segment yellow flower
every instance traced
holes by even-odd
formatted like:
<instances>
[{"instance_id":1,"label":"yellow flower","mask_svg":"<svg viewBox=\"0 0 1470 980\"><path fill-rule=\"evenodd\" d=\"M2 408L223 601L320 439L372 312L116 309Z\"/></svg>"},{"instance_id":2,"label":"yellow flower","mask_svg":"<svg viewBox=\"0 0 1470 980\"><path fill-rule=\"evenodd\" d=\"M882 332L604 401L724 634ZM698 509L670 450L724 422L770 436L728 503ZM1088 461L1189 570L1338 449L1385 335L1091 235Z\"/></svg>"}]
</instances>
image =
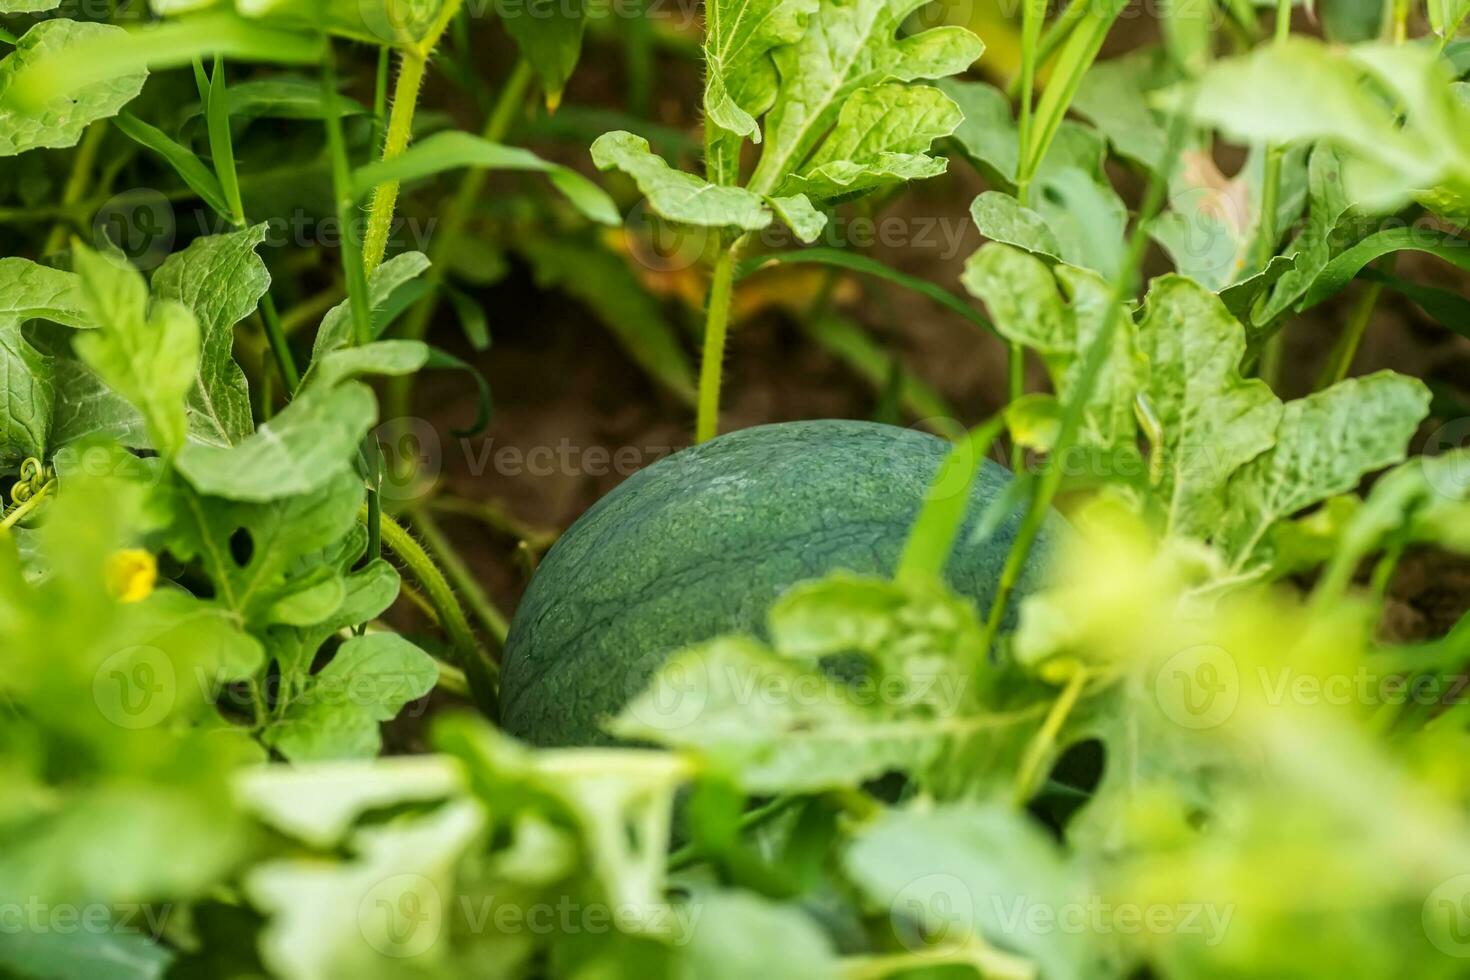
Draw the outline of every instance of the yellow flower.
<instances>
[{"instance_id":1,"label":"yellow flower","mask_svg":"<svg viewBox=\"0 0 1470 980\"><path fill-rule=\"evenodd\" d=\"M132 603L141 601L151 594L157 579L157 565L154 556L144 549L129 548L114 552L108 560L106 576L109 593L121 602Z\"/></svg>"}]
</instances>

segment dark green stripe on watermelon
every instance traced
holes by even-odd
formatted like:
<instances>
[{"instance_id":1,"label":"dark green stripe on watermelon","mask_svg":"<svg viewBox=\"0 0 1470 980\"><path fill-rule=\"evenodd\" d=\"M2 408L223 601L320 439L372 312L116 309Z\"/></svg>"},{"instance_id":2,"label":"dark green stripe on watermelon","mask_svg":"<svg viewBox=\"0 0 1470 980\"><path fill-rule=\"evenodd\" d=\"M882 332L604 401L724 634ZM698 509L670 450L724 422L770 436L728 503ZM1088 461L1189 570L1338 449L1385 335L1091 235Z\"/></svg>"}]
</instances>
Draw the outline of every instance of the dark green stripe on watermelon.
<instances>
[{"instance_id":1,"label":"dark green stripe on watermelon","mask_svg":"<svg viewBox=\"0 0 1470 980\"><path fill-rule=\"evenodd\" d=\"M505 653L501 720L507 732L538 746L577 746L609 743L599 724L622 709L673 651L729 632L763 633L767 608L790 586L840 569L867 575L891 576L924 496L952 445L920 431L866 422L826 420L777 424L737 431L663 459L632 477L592 507L552 548L535 576L512 624ZM987 611L1020 519L1013 513L984 542L969 544L970 529L1012 478L1002 466L986 461L978 477L967 519L945 574L951 586ZM1022 579L1020 593L1036 582L1038 559ZM1033 553L1046 555L1045 534Z\"/></svg>"}]
</instances>

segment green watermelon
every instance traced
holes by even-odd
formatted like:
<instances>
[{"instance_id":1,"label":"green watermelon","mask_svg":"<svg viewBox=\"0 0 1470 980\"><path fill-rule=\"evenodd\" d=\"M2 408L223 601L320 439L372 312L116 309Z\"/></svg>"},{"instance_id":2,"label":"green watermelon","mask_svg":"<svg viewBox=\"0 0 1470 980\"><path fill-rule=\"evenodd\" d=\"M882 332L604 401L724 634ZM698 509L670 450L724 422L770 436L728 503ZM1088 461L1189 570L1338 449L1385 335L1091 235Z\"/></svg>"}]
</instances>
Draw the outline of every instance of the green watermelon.
<instances>
[{"instance_id":1,"label":"green watermelon","mask_svg":"<svg viewBox=\"0 0 1470 980\"><path fill-rule=\"evenodd\" d=\"M507 641L501 691L502 725L509 733L539 747L609 744L600 724L642 690L671 652L731 632L763 633L766 610L791 585L841 569L862 574L891 576L924 496L952 444L920 431L860 421L821 420L785 423L740 430L670 456L639 472L590 508L548 552L515 616ZM986 460L977 480L967 520L945 573L951 586L987 612L1021 516L1013 513L983 542L969 544L969 530L1011 480L1008 470ZM1044 533L1020 586L1034 585L1048 544Z\"/></svg>"}]
</instances>

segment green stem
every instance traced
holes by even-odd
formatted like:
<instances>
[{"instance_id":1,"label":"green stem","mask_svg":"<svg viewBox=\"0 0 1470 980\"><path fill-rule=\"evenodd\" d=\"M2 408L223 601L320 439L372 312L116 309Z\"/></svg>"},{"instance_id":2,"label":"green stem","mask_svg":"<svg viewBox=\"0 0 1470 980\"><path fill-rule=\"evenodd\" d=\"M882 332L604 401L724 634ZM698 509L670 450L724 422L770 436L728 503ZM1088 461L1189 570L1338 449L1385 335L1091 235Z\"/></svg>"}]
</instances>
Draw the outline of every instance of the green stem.
<instances>
[{"instance_id":1,"label":"green stem","mask_svg":"<svg viewBox=\"0 0 1470 980\"><path fill-rule=\"evenodd\" d=\"M386 135L387 125L389 80L391 76L391 50L386 46L380 49L375 79L374 98L374 143L380 146Z\"/></svg>"},{"instance_id":2,"label":"green stem","mask_svg":"<svg viewBox=\"0 0 1470 980\"><path fill-rule=\"evenodd\" d=\"M1015 341L1007 344L1008 404L1014 404L1025 395L1025 356L1024 347ZM1017 441L1012 439L1011 458L1012 472L1019 473L1025 465L1025 448Z\"/></svg>"},{"instance_id":3,"label":"green stem","mask_svg":"<svg viewBox=\"0 0 1470 980\"><path fill-rule=\"evenodd\" d=\"M214 171L227 199L235 226L242 229L248 224L240 188L227 102L228 91L223 58L216 56L212 73L206 79L201 60L195 59L196 86L199 90L206 114L208 137ZM286 339L280 316L271 293L268 288L260 300L261 321L288 398L294 395L300 383L300 375Z\"/></svg>"},{"instance_id":4,"label":"green stem","mask_svg":"<svg viewBox=\"0 0 1470 980\"><path fill-rule=\"evenodd\" d=\"M1289 38L1291 24L1292 0L1277 0L1274 28L1273 43L1278 45L1283 43ZM1402 0L1395 0L1395 2L1402 2Z\"/></svg>"},{"instance_id":5,"label":"green stem","mask_svg":"<svg viewBox=\"0 0 1470 980\"><path fill-rule=\"evenodd\" d=\"M1268 150L1263 179L1259 224L1257 265L1264 268L1275 253L1276 236L1275 221L1279 199L1282 147L1272 146ZM1290 39L1292 0L1277 0L1273 44L1279 47Z\"/></svg>"},{"instance_id":6,"label":"green stem","mask_svg":"<svg viewBox=\"0 0 1470 980\"><path fill-rule=\"evenodd\" d=\"M1024 208L1029 206L1031 177L1026 160L1026 149L1029 141L1034 90L1035 59L1029 56L1030 47L1023 47L1022 71L1020 77L1022 89L1020 123L1019 127L1016 184L1018 202ZM1007 404L1015 404L1025 395L1025 348L1018 342L1008 342L1007 347ZM1011 468L1014 473L1020 473L1025 464L1025 448L1013 438L1010 456ZM1029 16L1033 5L1028 2L1025 9ZM1080 1L1073 5L1081 8L1086 5Z\"/></svg>"},{"instance_id":7,"label":"green stem","mask_svg":"<svg viewBox=\"0 0 1470 980\"><path fill-rule=\"evenodd\" d=\"M1277 329L1266 341L1262 348L1255 375L1274 390L1279 389L1284 355L1284 327Z\"/></svg>"},{"instance_id":8,"label":"green stem","mask_svg":"<svg viewBox=\"0 0 1470 980\"><path fill-rule=\"evenodd\" d=\"M1044 773L1041 768L1056 741L1062 726L1070 715L1080 696L1088 678L1088 672L1084 667L1078 666L1053 705L1041 727L1027 748L1016 778L1014 800L1018 806L1024 805L1032 796Z\"/></svg>"},{"instance_id":9,"label":"green stem","mask_svg":"<svg viewBox=\"0 0 1470 980\"><path fill-rule=\"evenodd\" d=\"M1255 258L1257 267L1264 269L1276 252L1276 212L1279 205L1280 179L1283 153L1281 147L1273 146L1268 149L1264 167L1258 233L1256 242L1257 252Z\"/></svg>"},{"instance_id":10,"label":"green stem","mask_svg":"<svg viewBox=\"0 0 1470 980\"><path fill-rule=\"evenodd\" d=\"M428 59L414 48L402 53L398 75L394 87L392 104L381 156L383 160L393 159L404 152L411 136L413 119ZM390 181L378 185L374 190L369 210L369 220L363 246L363 263L368 270L374 269L383 262L400 188L399 181Z\"/></svg>"},{"instance_id":11,"label":"green stem","mask_svg":"<svg viewBox=\"0 0 1470 980\"><path fill-rule=\"evenodd\" d=\"M381 159L390 160L402 154L411 139L413 121L428 61L444 32L457 13L462 0L446 0L437 17L419 44L404 49L401 57L399 74L394 86L393 99ZM369 211L369 222L363 245L363 265L370 272L378 267L384 258L400 188L399 181L389 181L375 187Z\"/></svg>"},{"instance_id":12,"label":"green stem","mask_svg":"<svg viewBox=\"0 0 1470 980\"><path fill-rule=\"evenodd\" d=\"M1385 601L1390 584L1403 554L1405 546L1403 540L1394 540L1376 564L1371 578L1370 587L1376 603L1380 605Z\"/></svg>"},{"instance_id":13,"label":"green stem","mask_svg":"<svg viewBox=\"0 0 1470 980\"><path fill-rule=\"evenodd\" d=\"M738 242L722 251L715 263L707 304L707 315L698 394L695 442L700 443L713 439L718 434L719 410L723 361L727 339L736 255L739 246Z\"/></svg>"},{"instance_id":14,"label":"green stem","mask_svg":"<svg viewBox=\"0 0 1470 980\"><path fill-rule=\"evenodd\" d=\"M290 350L281 319L273 298L268 290L261 297L260 310L268 342L277 365L288 397L295 394L300 384L300 374Z\"/></svg>"},{"instance_id":15,"label":"green stem","mask_svg":"<svg viewBox=\"0 0 1470 980\"><path fill-rule=\"evenodd\" d=\"M1264 167L1257 233L1255 263L1258 269L1265 269L1275 253L1278 234L1276 227L1276 212L1278 208L1283 151L1281 145L1268 146ZM1279 387L1284 350L1284 329L1279 329L1268 338L1262 352L1258 376L1274 389ZM1273 44L1279 47L1289 39L1291 22L1291 0L1277 0Z\"/></svg>"},{"instance_id":16,"label":"green stem","mask_svg":"<svg viewBox=\"0 0 1470 980\"><path fill-rule=\"evenodd\" d=\"M642 0L635 0L636 11L625 27L624 56L627 85L627 103L629 111L637 116L646 118L651 114L653 78L652 26Z\"/></svg>"},{"instance_id":17,"label":"green stem","mask_svg":"<svg viewBox=\"0 0 1470 980\"><path fill-rule=\"evenodd\" d=\"M430 286L424 298L414 308L399 335L406 339L421 340L426 337L440 297L440 287L446 279L451 251L462 237L488 178L488 172L472 167L465 172L429 253L430 266L426 275ZM504 85L482 131L482 137L493 142L502 142L524 106L526 96L534 79L534 73L529 61L521 59ZM410 414L414 374L390 380L387 396L389 418L405 418Z\"/></svg>"},{"instance_id":18,"label":"green stem","mask_svg":"<svg viewBox=\"0 0 1470 980\"><path fill-rule=\"evenodd\" d=\"M1316 382L1316 390L1322 390L1346 378L1384 288L1382 283L1374 282L1369 284L1359 298L1350 316L1346 327L1338 337Z\"/></svg>"},{"instance_id":19,"label":"green stem","mask_svg":"<svg viewBox=\"0 0 1470 980\"><path fill-rule=\"evenodd\" d=\"M435 520L427 507L417 507L409 512L412 523L434 554L453 585L464 598L473 613L500 649L504 648L509 628L508 620L494 605Z\"/></svg>"},{"instance_id":20,"label":"green stem","mask_svg":"<svg viewBox=\"0 0 1470 980\"><path fill-rule=\"evenodd\" d=\"M1087 8L1086 0L1072 0L1046 29L1037 47L1035 59L1035 71L1040 71L1050 60L1057 50L1067 39L1075 27L1080 23ZM1023 87L1022 75L1018 74L1008 85L1006 92L1008 98L1014 101L1019 98Z\"/></svg>"},{"instance_id":21,"label":"green stem","mask_svg":"<svg viewBox=\"0 0 1470 980\"><path fill-rule=\"evenodd\" d=\"M367 527L369 533L367 553L370 558L377 558L381 553L381 527L382 509L381 492L383 459L380 445L375 434L369 434L364 440L362 448L366 455L366 481L369 488L367 495L367 504L369 520Z\"/></svg>"},{"instance_id":22,"label":"green stem","mask_svg":"<svg viewBox=\"0 0 1470 980\"><path fill-rule=\"evenodd\" d=\"M72 169L64 190L60 206L64 211L75 206L88 191L96 160L107 129L106 120L100 120L89 126L74 157ZM43 255L54 255L66 246L68 231L64 223L59 222L51 229L43 249Z\"/></svg>"},{"instance_id":23,"label":"green stem","mask_svg":"<svg viewBox=\"0 0 1470 980\"><path fill-rule=\"evenodd\" d=\"M1392 37L1394 45L1402 45L1407 39L1407 24L1410 8L1409 0L1393 0L1392 7L1393 14Z\"/></svg>"},{"instance_id":24,"label":"green stem","mask_svg":"<svg viewBox=\"0 0 1470 980\"><path fill-rule=\"evenodd\" d=\"M417 540L403 527L387 515L381 515L380 521L383 543L402 563L421 587L438 615L441 626L447 634L458 661L456 665L465 671L477 702L486 713L493 717L498 713L495 696L495 685L498 679L498 667L480 648L458 599L441 571ZM366 524L369 518L365 506L359 517Z\"/></svg>"},{"instance_id":25,"label":"green stem","mask_svg":"<svg viewBox=\"0 0 1470 980\"><path fill-rule=\"evenodd\" d=\"M838 961L842 980L879 980L900 974L952 965L971 967L981 976L990 980L1032 980L1036 975L1036 967L1030 960L992 947L977 934L963 936L965 942L941 943L931 950L897 953L874 954L846 957Z\"/></svg>"},{"instance_id":26,"label":"green stem","mask_svg":"<svg viewBox=\"0 0 1470 980\"><path fill-rule=\"evenodd\" d=\"M1023 19L1021 43L1020 98L1018 125L1018 144L1016 180L1017 196L1023 206L1027 204L1031 179L1034 167L1028 153L1031 137L1035 91L1035 78L1040 49L1039 39L1044 18L1045 0L1023 0Z\"/></svg>"},{"instance_id":27,"label":"green stem","mask_svg":"<svg viewBox=\"0 0 1470 980\"><path fill-rule=\"evenodd\" d=\"M55 490L56 480L50 480L45 483L32 495L9 512L0 522L0 530L8 530L39 506L42 499Z\"/></svg>"}]
</instances>

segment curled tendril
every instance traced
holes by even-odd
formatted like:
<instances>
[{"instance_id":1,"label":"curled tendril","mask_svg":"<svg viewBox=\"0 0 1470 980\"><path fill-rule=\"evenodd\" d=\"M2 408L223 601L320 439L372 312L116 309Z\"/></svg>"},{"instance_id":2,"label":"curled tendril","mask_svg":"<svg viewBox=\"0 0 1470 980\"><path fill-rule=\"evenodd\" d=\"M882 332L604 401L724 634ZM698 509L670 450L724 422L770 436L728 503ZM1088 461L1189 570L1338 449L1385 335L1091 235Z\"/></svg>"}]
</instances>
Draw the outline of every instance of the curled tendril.
<instances>
[{"instance_id":1,"label":"curled tendril","mask_svg":"<svg viewBox=\"0 0 1470 980\"><path fill-rule=\"evenodd\" d=\"M49 468L45 466L41 460L31 456L22 462L20 469L19 478L11 490L10 495L14 505L19 505L29 499L50 481L53 475Z\"/></svg>"}]
</instances>

